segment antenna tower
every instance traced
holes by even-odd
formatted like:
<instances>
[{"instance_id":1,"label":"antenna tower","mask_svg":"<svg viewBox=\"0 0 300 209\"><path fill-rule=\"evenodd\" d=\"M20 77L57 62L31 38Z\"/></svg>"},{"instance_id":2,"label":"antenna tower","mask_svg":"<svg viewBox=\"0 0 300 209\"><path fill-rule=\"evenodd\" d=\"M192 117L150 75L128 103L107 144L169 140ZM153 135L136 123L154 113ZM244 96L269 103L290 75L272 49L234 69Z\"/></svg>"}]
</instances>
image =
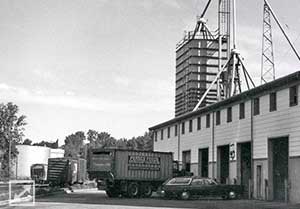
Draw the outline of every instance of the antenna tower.
<instances>
[{"instance_id":1,"label":"antenna tower","mask_svg":"<svg viewBox=\"0 0 300 209\"><path fill-rule=\"evenodd\" d=\"M262 84L275 80L275 66L274 61L273 44L272 35L271 16L271 12L269 7L266 2L264 2L263 11L263 27L262 48L261 69L261 84Z\"/></svg>"},{"instance_id":2,"label":"antenna tower","mask_svg":"<svg viewBox=\"0 0 300 209\"><path fill-rule=\"evenodd\" d=\"M263 27L263 39L261 71L261 82L262 84L275 79L275 73L274 58L273 49L271 21L271 16L272 16L283 34L294 53L300 62L300 56L294 45L291 41L289 37L283 28L271 6L268 2L267 0L264 0L264 6Z\"/></svg>"}]
</instances>

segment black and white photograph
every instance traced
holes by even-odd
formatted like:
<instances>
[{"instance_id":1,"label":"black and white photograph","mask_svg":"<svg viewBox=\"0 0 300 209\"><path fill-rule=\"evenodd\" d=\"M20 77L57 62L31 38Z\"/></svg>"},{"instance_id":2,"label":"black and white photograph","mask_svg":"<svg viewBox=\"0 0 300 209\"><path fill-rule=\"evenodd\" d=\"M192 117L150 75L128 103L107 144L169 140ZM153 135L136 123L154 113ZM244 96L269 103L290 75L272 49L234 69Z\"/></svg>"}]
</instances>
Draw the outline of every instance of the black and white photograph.
<instances>
[{"instance_id":1,"label":"black and white photograph","mask_svg":"<svg viewBox=\"0 0 300 209\"><path fill-rule=\"evenodd\" d=\"M65 0L0 0L0 209L18 208L29 209L203 209L300 209L300 4L298 0Z\"/></svg>"}]
</instances>

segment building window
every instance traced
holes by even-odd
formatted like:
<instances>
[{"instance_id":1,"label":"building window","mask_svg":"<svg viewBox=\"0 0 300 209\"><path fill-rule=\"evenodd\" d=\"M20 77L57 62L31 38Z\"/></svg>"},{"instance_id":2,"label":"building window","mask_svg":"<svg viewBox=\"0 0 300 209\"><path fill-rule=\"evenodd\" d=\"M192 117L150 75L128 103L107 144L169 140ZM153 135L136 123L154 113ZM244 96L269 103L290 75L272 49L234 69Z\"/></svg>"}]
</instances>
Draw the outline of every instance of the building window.
<instances>
[{"instance_id":1,"label":"building window","mask_svg":"<svg viewBox=\"0 0 300 209\"><path fill-rule=\"evenodd\" d=\"M190 120L189 123L189 132L192 132L193 130L193 120Z\"/></svg>"},{"instance_id":2,"label":"building window","mask_svg":"<svg viewBox=\"0 0 300 209\"><path fill-rule=\"evenodd\" d=\"M197 120L197 130L200 130L201 128L201 117L198 117Z\"/></svg>"},{"instance_id":3,"label":"building window","mask_svg":"<svg viewBox=\"0 0 300 209\"><path fill-rule=\"evenodd\" d=\"M209 128L210 126L210 114L207 114L206 117L206 128Z\"/></svg>"},{"instance_id":4,"label":"building window","mask_svg":"<svg viewBox=\"0 0 300 209\"><path fill-rule=\"evenodd\" d=\"M291 106L299 105L298 104L298 86L294 86L290 87L289 91L290 105Z\"/></svg>"},{"instance_id":5,"label":"building window","mask_svg":"<svg viewBox=\"0 0 300 209\"><path fill-rule=\"evenodd\" d=\"M227 122L232 122L232 107L228 107L227 110Z\"/></svg>"},{"instance_id":6,"label":"building window","mask_svg":"<svg viewBox=\"0 0 300 209\"><path fill-rule=\"evenodd\" d=\"M170 127L168 127L167 136L169 139L170 137Z\"/></svg>"},{"instance_id":7,"label":"building window","mask_svg":"<svg viewBox=\"0 0 300 209\"><path fill-rule=\"evenodd\" d=\"M185 122L182 122L182 128L181 133L184 134L185 134Z\"/></svg>"},{"instance_id":8,"label":"building window","mask_svg":"<svg viewBox=\"0 0 300 209\"><path fill-rule=\"evenodd\" d=\"M239 106L239 119L244 119L245 117L245 103L240 103Z\"/></svg>"},{"instance_id":9,"label":"building window","mask_svg":"<svg viewBox=\"0 0 300 209\"><path fill-rule=\"evenodd\" d=\"M220 125L221 121L220 111L217 111L216 114L216 125Z\"/></svg>"},{"instance_id":10,"label":"building window","mask_svg":"<svg viewBox=\"0 0 300 209\"><path fill-rule=\"evenodd\" d=\"M154 139L156 143L157 141L157 131L155 131L154 134Z\"/></svg>"},{"instance_id":11,"label":"building window","mask_svg":"<svg viewBox=\"0 0 300 209\"><path fill-rule=\"evenodd\" d=\"M259 115L260 113L260 109L259 98L255 98L254 101L254 115Z\"/></svg>"},{"instance_id":12,"label":"building window","mask_svg":"<svg viewBox=\"0 0 300 209\"><path fill-rule=\"evenodd\" d=\"M269 106L270 104L269 108L270 112L278 110L277 109L277 97L276 92L272 92L271 94L270 92L270 96L269 103L270 101Z\"/></svg>"},{"instance_id":13,"label":"building window","mask_svg":"<svg viewBox=\"0 0 300 209\"><path fill-rule=\"evenodd\" d=\"M173 135L177 136L177 125L175 125L175 134Z\"/></svg>"},{"instance_id":14,"label":"building window","mask_svg":"<svg viewBox=\"0 0 300 209\"><path fill-rule=\"evenodd\" d=\"M163 140L163 128L161 131L161 140Z\"/></svg>"}]
</instances>

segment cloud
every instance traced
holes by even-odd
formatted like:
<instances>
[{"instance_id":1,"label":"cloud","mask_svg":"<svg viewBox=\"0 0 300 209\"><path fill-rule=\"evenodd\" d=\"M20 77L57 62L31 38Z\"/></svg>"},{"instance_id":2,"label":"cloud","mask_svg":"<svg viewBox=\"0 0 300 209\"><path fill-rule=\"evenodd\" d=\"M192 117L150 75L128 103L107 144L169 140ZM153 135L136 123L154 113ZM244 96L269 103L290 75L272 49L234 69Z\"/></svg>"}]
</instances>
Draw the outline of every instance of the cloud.
<instances>
[{"instance_id":1,"label":"cloud","mask_svg":"<svg viewBox=\"0 0 300 209\"><path fill-rule=\"evenodd\" d=\"M66 90L65 95L70 96L75 96L75 92L71 91L67 91Z\"/></svg>"},{"instance_id":2,"label":"cloud","mask_svg":"<svg viewBox=\"0 0 300 209\"><path fill-rule=\"evenodd\" d=\"M43 69L35 68L37 69L35 69L32 71L34 75L35 75L41 79L48 80L52 80L56 78L56 77L51 71Z\"/></svg>"},{"instance_id":3,"label":"cloud","mask_svg":"<svg viewBox=\"0 0 300 209\"><path fill-rule=\"evenodd\" d=\"M126 86L129 86L130 82L129 78L124 76L116 75L113 77L113 81L114 81L116 85L124 86L128 87Z\"/></svg>"},{"instance_id":4,"label":"cloud","mask_svg":"<svg viewBox=\"0 0 300 209\"><path fill-rule=\"evenodd\" d=\"M108 96L99 97L77 96L71 92L62 94L51 94L46 92L34 90L34 91L21 87L17 87L9 85L5 83L0 83L0 97L8 101L19 103L46 105L57 106L76 109L83 110L99 111L108 112L114 112L122 110L122 112L127 114L132 113L141 113L147 111L164 111L168 110L170 106L169 103L163 100L158 104L156 100L151 101L142 101L144 100L136 101L125 101L120 98L119 100L113 100L107 97Z\"/></svg>"},{"instance_id":5,"label":"cloud","mask_svg":"<svg viewBox=\"0 0 300 209\"><path fill-rule=\"evenodd\" d=\"M164 0L161 2L168 6L178 9L182 8L181 7L177 0Z\"/></svg>"}]
</instances>

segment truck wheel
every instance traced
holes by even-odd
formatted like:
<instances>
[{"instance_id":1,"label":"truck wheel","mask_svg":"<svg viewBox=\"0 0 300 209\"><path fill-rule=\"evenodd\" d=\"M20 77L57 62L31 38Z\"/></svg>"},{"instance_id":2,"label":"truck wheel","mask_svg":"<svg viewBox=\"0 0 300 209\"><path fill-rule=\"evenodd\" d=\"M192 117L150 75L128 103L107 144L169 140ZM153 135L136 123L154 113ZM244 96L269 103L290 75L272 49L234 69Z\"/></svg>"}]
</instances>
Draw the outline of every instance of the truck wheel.
<instances>
[{"instance_id":1,"label":"truck wheel","mask_svg":"<svg viewBox=\"0 0 300 209\"><path fill-rule=\"evenodd\" d=\"M111 198L112 197L118 197L119 195L120 194L116 191L112 189L110 189L106 190L106 192L107 196Z\"/></svg>"},{"instance_id":2,"label":"truck wheel","mask_svg":"<svg viewBox=\"0 0 300 209\"><path fill-rule=\"evenodd\" d=\"M127 192L128 197L134 198L132 197L138 197L139 193L139 185L137 183L133 182L131 183L130 183L128 187Z\"/></svg>"},{"instance_id":3,"label":"truck wheel","mask_svg":"<svg viewBox=\"0 0 300 209\"><path fill-rule=\"evenodd\" d=\"M151 197L152 193L153 189L152 191L152 186L149 184L146 184L142 185L142 196L145 197Z\"/></svg>"}]
</instances>

